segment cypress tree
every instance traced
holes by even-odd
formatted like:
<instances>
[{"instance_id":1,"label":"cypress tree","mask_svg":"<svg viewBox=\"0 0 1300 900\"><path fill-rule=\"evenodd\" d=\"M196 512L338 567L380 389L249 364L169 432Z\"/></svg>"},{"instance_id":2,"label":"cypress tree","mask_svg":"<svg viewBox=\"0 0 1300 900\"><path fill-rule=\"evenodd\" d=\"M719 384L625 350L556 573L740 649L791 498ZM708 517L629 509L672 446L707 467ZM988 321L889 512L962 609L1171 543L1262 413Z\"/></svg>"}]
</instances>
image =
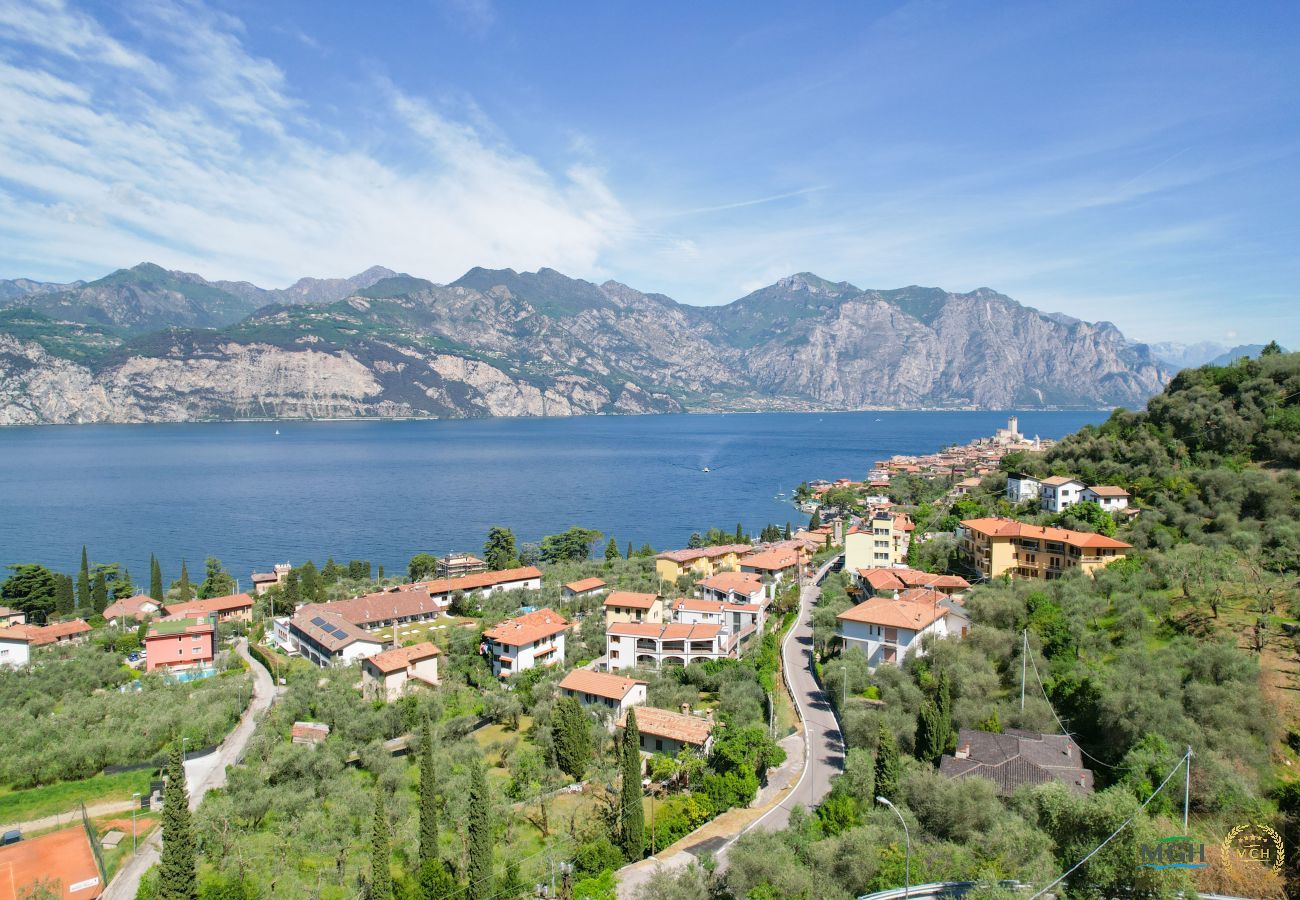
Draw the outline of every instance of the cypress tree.
<instances>
[{"instance_id":1,"label":"cypress tree","mask_svg":"<svg viewBox=\"0 0 1300 900\"><path fill-rule=\"evenodd\" d=\"M917 722L915 744L915 754L918 760L934 764L942 755L946 740L940 720L938 708L934 701L925 699L917 716Z\"/></svg>"},{"instance_id":2,"label":"cypress tree","mask_svg":"<svg viewBox=\"0 0 1300 900\"><path fill-rule=\"evenodd\" d=\"M162 574L160 565L156 557L151 554L150 569L150 583L149 596L155 600L160 602L164 599Z\"/></svg>"},{"instance_id":3,"label":"cypress tree","mask_svg":"<svg viewBox=\"0 0 1300 900\"><path fill-rule=\"evenodd\" d=\"M818 510L814 510L810 519L808 528L811 532L821 527L822 523L819 512Z\"/></svg>"},{"instance_id":4,"label":"cypress tree","mask_svg":"<svg viewBox=\"0 0 1300 900\"><path fill-rule=\"evenodd\" d=\"M619 550L615 538L611 536L605 550L605 561L611 562L620 558Z\"/></svg>"},{"instance_id":5,"label":"cypress tree","mask_svg":"<svg viewBox=\"0 0 1300 900\"><path fill-rule=\"evenodd\" d=\"M371 859L371 875L369 896L370 900L393 900L393 889L390 855L389 829L383 799L383 788L376 784L375 806L372 836Z\"/></svg>"},{"instance_id":6,"label":"cypress tree","mask_svg":"<svg viewBox=\"0 0 1300 900\"><path fill-rule=\"evenodd\" d=\"M56 579L55 608L56 612L63 615L70 614L75 608L75 600L73 580L69 575L57 574Z\"/></svg>"},{"instance_id":7,"label":"cypress tree","mask_svg":"<svg viewBox=\"0 0 1300 900\"><path fill-rule=\"evenodd\" d=\"M955 744L955 734L952 723L952 707L950 679L946 670L939 674L936 702L937 722L939 729L939 739L938 744L940 757Z\"/></svg>"},{"instance_id":8,"label":"cypress tree","mask_svg":"<svg viewBox=\"0 0 1300 900\"><path fill-rule=\"evenodd\" d=\"M466 869L469 884L465 887L467 900L487 900L493 896L493 841L489 790L484 767L481 762L476 760L471 764L468 803L468 820L467 824L468 840Z\"/></svg>"},{"instance_id":9,"label":"cypress tree","mask_svg":"<svg viewBox=\"0 0 1300 900\"><path fill-rule=\"evenodd\" d=\"M742 543L744 540L744 534L742 524L738 522L736 527L735 538L735 543Z\"/></svg>"},{"instance_id":10,"label":"cypress tree","mask_svg":"<svg viewBox=\"0 0 1300 900\"><path fill-rule=\"evenodd\" d=\"M568 696L560 700L556 707L555 723L556 727L555 742L556 765L564 772L579 781L585 773L591 754L590 728L588 719L576 697Z\"/></svg>"},{"instance_id":11,"label":"cypress tree","mask_svg":"<svg viewBox=\"0 0 1300 900\"><path fill-rule=\"evenodd\" d=\"M784 539L788 540L792 539L791 523L787 520L784 531Z\"/></svg>"},{"instance_id":12,"label":"cypress tree","mask_svg":"<svg viewBox=\"0 0 1300 900\"><path fill-rule=\"evenodd\" d=\"M196 845L193 833L181 749L179 743L172 747L165 789L162 822L163 845L159 864L158 893L159 900L196 900L198 895Z\"/></svg>"},{"instance_id":13,"label":"cypress tree","mask_svg":"<svg viewBox=\"0 0 1300 900\"><path fill-rule=\"evenodd\" d=\"M644 847L644 811L642 801L640 744L639 731L636 720L635 709L629 709L622 742L622 778L620 816L620 843L627 859L634 861L641 859Z\"/></svg>"},{"instance_id":14,"label":"cypress tree","mask_svg":"<svg viewBox=\"0 0 1300 900\"><path fill-rule=\"evenodd\" d=\"M181 570L180 578L177 584L178 600L184 602L194 599L194 588L189 579L185 560L183 558Z\"/></svg>"},{"instance_id":15,"label":"cypress tree","mask_svg":"<svg viewBox=\"0 0 1300 900\"><path fill-rule=\"evenodd\" d=\"M898 782L901 766L898 747L891 731L881 721L879 729L879 739L876 753L874 773L875 794L894 801L898 793Z\"/></svg>"},{"instance_id":16,"label":"cypress tree","mask_svg":"<svg viewBox=\"0 0 1300 900\"><path fill-rule=\"evenodd\" d=\"M419 761L419 859L421 866L430 861L439 863L438 838L438 812L435 779L435 767L431 729L429 720L426 716L422 729L421 755Z\"/></svg>"},{"instance_id":17,"label":"cypress tree","mask_svg":"<svg viewBox=\"0 0 1300 900\"><path fill-rule=\"evenodd\" d=\"M92 607L95 613L102 613L108 604L107 584L103 570L96 572L93 584L92 593Z\"/></svg>"},{"instance_id":18,"label":"cypress tree","mask_svg":"<svg viewBox=\"0 0 1300 900\"><path fill-rule=\"evenodd\" d=\"M380 565L379 563L377 571L377 581L382 582L385 576L384 567L381 563Z\"/></svg>"},{"instance_id":19,"label":"cypress tree","mask_svg":"<svg viewBox=\"0 0 1300 900\"><path fill-rule=\"evenodd\" d=\"M458 887L455 877L446 863L439 859L435 858L425 861L420 865L418 875L418 883L420 900L445 900L458 894Z\"/></svg>"},{"instance_id":20,"label":"cypress tree","mask_svg":"<svg viewBox=\"0 0 1300 900\"><path fill-rule=\"evenodd\" d=\"M87 548L83 545L81 563L77 583L77 607L90 608L92 604L91 587L89 575L89 570Z\"/></svg>"},{"instance_id":21,"label":"cypress tree","mask_svg":"<svg viewBox=\"0 0 1300 900\"><path fill-rule=\"evenodd\" d=\"M630 540L627 544L625 555L625 558L632 559L634 554L632 542Z\"/></svg>"}]
</instances>

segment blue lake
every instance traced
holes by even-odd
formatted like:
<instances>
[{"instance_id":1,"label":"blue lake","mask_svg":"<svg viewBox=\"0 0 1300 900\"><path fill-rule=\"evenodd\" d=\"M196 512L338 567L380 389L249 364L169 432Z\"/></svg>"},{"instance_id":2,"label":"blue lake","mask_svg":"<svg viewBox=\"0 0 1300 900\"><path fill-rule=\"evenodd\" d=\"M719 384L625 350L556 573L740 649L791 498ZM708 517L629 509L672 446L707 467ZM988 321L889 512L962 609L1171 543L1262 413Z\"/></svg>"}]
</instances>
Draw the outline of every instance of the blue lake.
<instances>
[{"instance_id":1,"label":"blue lake","mask_svg":"<svg viewBox=\"0 0 1300 900\"><path fill-rule=\"evenodd\" d=\"M805 517L776 495L805 479L865 476L874 460L900 453L921 453L984 436L1005 423L1006 412L793 413L422 421L303 422L0 428L0 564L36 560L61 571L76 571L83 542L96 562L122 561L139 581L146 579L149 553L158 554L167 579L175 578L184 557L194 578L208 555L219 556L246 589L248 573L280 561L368 558L395 574L416 551L479 550L490 524L509 525L524 542L577 524L657 549L683 547L690 533L713 526L754 530L769 522L799 524ZM1056 438L1107 417L1103 412L1021 412L1021 432Z\"/></svg>"}]
</instances>

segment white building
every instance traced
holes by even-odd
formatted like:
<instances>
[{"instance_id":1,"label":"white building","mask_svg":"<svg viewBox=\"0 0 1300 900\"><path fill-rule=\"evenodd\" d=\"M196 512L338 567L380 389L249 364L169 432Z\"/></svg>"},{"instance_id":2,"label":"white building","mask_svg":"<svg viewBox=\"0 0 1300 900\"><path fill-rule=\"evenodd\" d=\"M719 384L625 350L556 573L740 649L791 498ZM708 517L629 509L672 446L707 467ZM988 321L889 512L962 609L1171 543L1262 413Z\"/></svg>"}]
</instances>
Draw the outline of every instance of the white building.
<instances>
[{"instance_id":1,"label":"white building","mask_svg":"<svg viewBox=\"0 0 1300 900\"><path fill-rule=\"evenodd\" d=\"M720 659L729 656L734 644L719 624L691 624L625 623L621 622L607 625L607 667L612 671L638 666L658 669L661 665L686 665L693 662L711 659Z\"/></svg>"},{"instance_id":2,"label":"white building","mask_svg":"<svg viewBox=\"0 0 1300 900\"><path fill-rule=\"evenodd\" d=\"M906 516L884 510L875 512L871 519L851 529L845 537L845 569L852 572L861 569L904 565L907 560L911 534L916 525Z\"/></svg>"},{"instance_id":3,"label":"white building","mask_svg":"<svg viewBox=\"0 0 1300 900\"><path fill-rule=\"evenodd\" d=\"M697 593L702 599L715 600L730 603L764 603L765 589L761 575L732 572L724 572L703 580L696 585Z\"/></svg>"},{"instance_id":4,"label":"white building","mask_svg":"<svg viewBox=\"0 0 1300 900\"><path fill-rule=\"evenodd\" d=\"M342 616L327 609L322 605L307 605L286 622L285 639L293 651L320 667L333 667L350 665L366 657L375 655L384 649L384 644L370 633L348 621Z\"/></svg>"},{"instance_id":5,"label":"white building","mask_svg":"<svg viewBox=\"0 0 1300 900\"><path fill-rule=\"evenodd\" d=\"M1009 502L1016 504L1032 499L1039 499L1042 485L1040 480L1024 474L1012 474L1007 477L1006 496Z\"/></svg>"},{"instance_id":6,"label":"white building","mask_svg":"<svg viewBox=\"0 0 1300 900\"><path fill-rule=\"evenodd\" d=\"M859 648L866 654L871 670L882 664L900 664L910 654L919 656L924 654L920 641L926 634L941 638L948 636L948 609L940 603L917 602L884 598L872 598L837 616L838 622L838 634L846 649Z\"/></svg>"},{"instance_id":7,"label":"white building","mask_svg":"<svg viewBox=\"0 0 1300 900\"><path fill-rule=\"evenodd\" d=\"M565 658L565 634L570 624L565 618L547 607L502 622L484 632L484 640L480 651L490 654L492 670L495 676L505 678L515 673L539 666L552 666L563 663Z\"/></svg>"},{"instance_id":8,"label":"white building","mask_svg":"<svg viewBox=\"0 0 1300 900\"><path fill-rule=\"evenodd\" d=\"M647 682L607 673L596 672L586 669L573 669L561 680L558 686L563 695L575 697L582 703L595 706L621 717L630 707L644 705L647 699Z\"/></svg>"},{"instance_id":9,"label":"white building","mask_svg":"<svg viewBox=\"0 0 1300 900\"><path fill-rule=\"evenodd\" d=\"M413 589L423 589L436 601L444 606L449 605L454 594L459 593L470 596L487 596L501 591L518 590L542 590L542 572L535 567L529 566L514 569L479 572L458 577L444 578L403 586L402 590Z\"/></svg>"},{"instance_id":10,"label":"white building","mask_svg":"<svg viewBox=\"0 0 1300 900\"><path fill-rule=\"evenodd\" d=\"M23 632L8 628L0 630L0 666L19 668L26 666L30 661L31 639Z\"/></svg>"},{"instance_id":11,"label":"white building","mask_svg":"<svg viewBox=\"0 0 1300 900\"><path fill-rule=\"evenodd\" d=\"M1128 507L1131 496L1127 491L1115 486L1092 486L1085 489L1082 496L1083 500L1097 503L1104 511L1115 512L1123 510Z\"/></svg>"},{"instance_id":12,"label":"white building","mask_svg":"<svg viewBox=\"0 0 1300 900\"><path fill-rule=\"evenodd\" d=\"M714 723L711 714L703 717L691 715L689 706L684 705L681 714L652 707L642 707L636 711L636 715L641 751L647 754L657 753L674 756L684 748L690 748L707 756L712 744ZM626 713L618 723L620 728L625 728L627 724Z\"/></svg>"},{"instance_id":13,"label":"white building","mask_svg":"<svg viewBox=\"0 0 1300 900\"><path fill-rule=\"evenodd\" d=\"M439 683L438 670L438 657L441 651L432 643L427 641L407 647L396 647L363 659L362 664L362 689L365 696L392 702L405 694L410 687L421 685L435 686Z\"/></svg>"},{"instance_id":14,"label":"white building","mask_svg":"<svg viewBox=\"0 0 1300 900\"><path fill-rule=\"evenodd\" d=\"M1041 481L1040 500L1040 506L1043 511L1058 513L1072 505L1081 501L1085 485L1079 480L1062 476L1052 476Z\"/></svg>"},{"instance_id":15,"label":"white building","mask_svg":"<svg viewBox=\"0 0 1300 900\"><path fill-rule=\"evenodd\" d=\"M677 598L670 606L673 621L682 624L719 624L725 634L735 637L743 637L761 628L764 622L765 603L738 603L692 598Z\"/></svg>"}]
</instances>

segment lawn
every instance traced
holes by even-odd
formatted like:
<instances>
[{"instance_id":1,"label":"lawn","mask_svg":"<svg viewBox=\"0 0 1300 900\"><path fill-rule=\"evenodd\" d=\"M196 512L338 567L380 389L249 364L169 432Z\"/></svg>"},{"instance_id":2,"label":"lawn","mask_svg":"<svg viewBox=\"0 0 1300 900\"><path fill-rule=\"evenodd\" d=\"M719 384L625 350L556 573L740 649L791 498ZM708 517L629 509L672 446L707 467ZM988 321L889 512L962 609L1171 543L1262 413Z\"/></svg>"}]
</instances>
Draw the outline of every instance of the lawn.
<instances>
[{"instance_id":1,"label":"lawn","mask_svg":"<svg viewBox=\"0 0 1300 900\"><path fill-rule=\"evenodd\" d=\"M119 830L123 832L124 838L115 850L102 850L107 879L111 881L117 871L133 853L132 822L129 814L120 814L92 820L96 832L101 838L110 831ZM137 840L142 841L159 823L161 814L154 812L143 812L136 815L135 825Z\"/></svg>"},{"instance_id":2,"label":"lawn","mask_svg":"<svg viewBox=\"0 0 1300 900\"><path fill-rule=\"evenodd\" d=\"M468 624L478 624L476 619L441 614L438 619L430 622L411 623L398 626L395 638L391 627L374 632L376 637L384 641L392 641L398 646L429 640L441 646L445 646L447 635L450 629Z\"/></svg>"},{"instance_id":3,"label":"lawn","mask_svg":"<svg viewBox=\"0 0 1300 900\"><path fill-rule=\"evenodd\" d=\"M88 805L115 800L129 800L134 792L145 793L154 774L150 768L110 775L98 775L85 780L62 782L51 785L15 791L0 787L0 824L20 822L73 811L82 803Z\"/></svg>"}]
</instances>

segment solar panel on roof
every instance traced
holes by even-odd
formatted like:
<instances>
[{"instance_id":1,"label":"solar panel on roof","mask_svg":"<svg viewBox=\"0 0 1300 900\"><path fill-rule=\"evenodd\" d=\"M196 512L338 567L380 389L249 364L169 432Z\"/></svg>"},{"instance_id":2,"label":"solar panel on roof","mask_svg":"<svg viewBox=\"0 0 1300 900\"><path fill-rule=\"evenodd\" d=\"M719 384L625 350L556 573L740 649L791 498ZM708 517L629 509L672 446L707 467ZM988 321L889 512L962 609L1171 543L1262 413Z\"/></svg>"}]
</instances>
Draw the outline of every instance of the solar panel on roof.
<instances>
[{"instance_id":1,"label":"solar panel on roof","mask_svg":"<svg viewBox=\"0 0 1300 900\"><path fill-rule=\"evenodd\" d=\"M319 616L312 618L311 623L318 627L324 628L326 624L325 620L322 617Z\"/></svg>"}]
</instances>

